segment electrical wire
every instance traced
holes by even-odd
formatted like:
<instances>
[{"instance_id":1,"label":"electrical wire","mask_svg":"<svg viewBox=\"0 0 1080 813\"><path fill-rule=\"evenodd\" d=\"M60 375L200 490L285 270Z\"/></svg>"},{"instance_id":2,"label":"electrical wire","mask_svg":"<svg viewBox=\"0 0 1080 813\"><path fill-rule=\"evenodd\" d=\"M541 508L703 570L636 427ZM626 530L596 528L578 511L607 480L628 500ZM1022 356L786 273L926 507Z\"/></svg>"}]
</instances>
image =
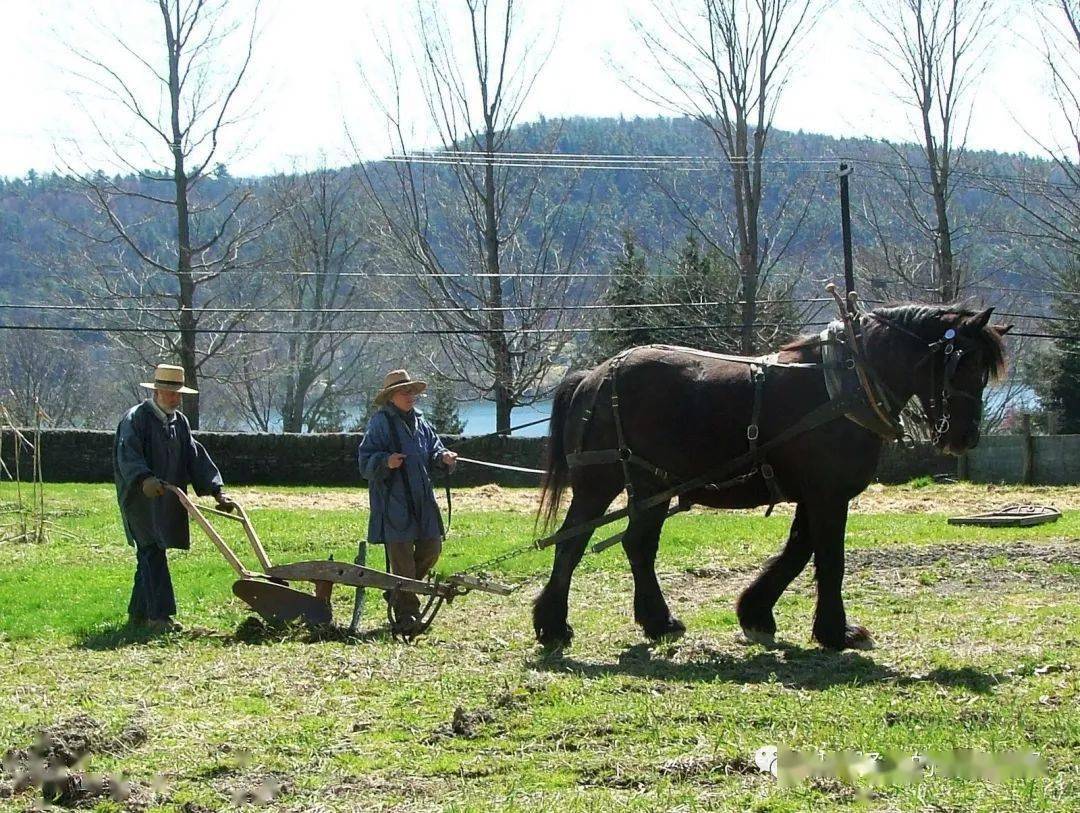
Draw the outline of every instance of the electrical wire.
<instances>
[{"instance_id":1,"label":"electrical wire","mask_svg":"<svg viewBox=\"0 0 1080 813\"><path fill-rule=\"evenodd\" d=\"M514 168L535 167L539 168L608 170L615 169L638 170L678 169L684 171L713 171L717 168L763 164L798 166L849 165L895 169L911 172L927 172L930 167L919 167L906 163L855 157L804 159L758 159L751 156L703 156L547 153L462 151L415 151L385 156L384 160L393 163L409 163L455 165L495 165ZM1051 188L1075 189L1077 184L970 170L950 168L949 176L972 178Z\"/></svg>"},{"instance_id":2,"label":"electrical wire","mask_svg":"<svg viewBox=\"0 0 1080 813\"><path fill-rule=\"evenodd\" d=\"M708 307L744 305L744 300L723 301L634 303L598 304L500 306L409 308L402 307L390 308L374 307L352 308L278 308L268 307L246 308L231 308L213 307L189 309L159 306L138 306L28 303L0 303L0 310L9 310L144 313L179 313L185 310L200 313L263 313L296 314L419 314L534 311L551 312L590 310L622 310L684 308L690 309ZM756 299L755 304L822 304L834 302L829 298L798 299Z\"/></svg>"},{"instance_id":3,"label":"electrical wire","mask_svg":"<svg viewBox=\"0 0 1080 813\"><path fill-rule=\"evenodd\" d=\"M676 330L742 329L741 323L720 324L607 326L571 328L528 328L524 329L508 328L383 330L340 328L291 329L279 328L256 328L236 327L216 329L212 328L194 328L189 331L198 334L228 335L232 334L273 335L343 335L347 336L490 335L504 334L525 335L625 332L642 330L660 332ZM0 324L0 330L55 331L59 332L118 333L179 333L179 328L111 326L59 325L34 325ZM787 327L782 323L753 323L754 328ZM826 321L802 323L804 327L826 325Z\"/></svg>"}]
</instances>

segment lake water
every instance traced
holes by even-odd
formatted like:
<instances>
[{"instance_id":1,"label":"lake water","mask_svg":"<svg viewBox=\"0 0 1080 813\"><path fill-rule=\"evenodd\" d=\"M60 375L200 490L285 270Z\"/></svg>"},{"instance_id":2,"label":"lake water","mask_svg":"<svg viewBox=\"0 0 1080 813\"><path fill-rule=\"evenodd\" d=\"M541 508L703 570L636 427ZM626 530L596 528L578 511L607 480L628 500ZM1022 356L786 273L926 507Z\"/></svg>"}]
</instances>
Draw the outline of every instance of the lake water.
<instances>
[{"instance_id":1,"label":"lake water","mask_svg":"<svg viewBox=\"0 0 1080 813\"><path fill-rule=\"evenodd\" d=\"M472 401L458 404L458 409L460 417L465 425L464 434L473 436L486 434L496 431L496 414L495 403L488 401ZM516 407L511 412L511 426L550 417L552 401L540 401L530 406ZM547 434L548 427L546 422L512 432L514 437L540 437ZM421 402L419 409L423 411L431 409L431 405Z\"/></svg>"}]
</instances>

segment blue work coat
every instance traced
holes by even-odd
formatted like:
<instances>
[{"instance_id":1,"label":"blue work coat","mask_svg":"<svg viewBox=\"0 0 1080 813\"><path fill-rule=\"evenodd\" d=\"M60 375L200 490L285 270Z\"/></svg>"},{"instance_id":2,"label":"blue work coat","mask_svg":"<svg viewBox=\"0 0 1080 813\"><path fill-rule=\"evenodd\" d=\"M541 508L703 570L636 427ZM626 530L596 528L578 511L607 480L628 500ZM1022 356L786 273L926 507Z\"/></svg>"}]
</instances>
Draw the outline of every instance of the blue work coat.
<instances>
[{"instance_id":1,"label":"blue work coat","mask_svg":"<svg viewBox=\"0 0 1080 813\"><path fill-rule=\"evenodd\" d=\"M202 445L192 437L188 421L181 412L174 412L167 422L162 421L151 402L147 400L129 410L119 422L114 440L114 479L124 528L129 544L140 547L148 546L189 549L190 538L187 512L171 491L157 498L147 498L142 491L142 482L151 475L186 491L191 484L200 497L219 493L224 485L220 473Z\"/></svg>"},{"instance_id":2,"label":"blue work coat","mask_svg":"<svg viewBox=\"0 0 1080 813\"><path fill-rule=\"evenodd\" d=\"M370 514L367 541L378 544L389 542L414 542L420 539L442 538L445 533L440 511L435 499L431 475L431 470L446 470L441 458L446 449L437 434L420 412L414 410L415 425L411 426L405 415L393 405L385 405L371 418L358 451L360 473L369 483ZM387 462L392 451L407 455L400 469L389 469ZM401 447L396 449L390 426L393 420ZM402 476L401 469L406 469L412 500L406 498L406 478Z\"/></svg>"}]
</instances>

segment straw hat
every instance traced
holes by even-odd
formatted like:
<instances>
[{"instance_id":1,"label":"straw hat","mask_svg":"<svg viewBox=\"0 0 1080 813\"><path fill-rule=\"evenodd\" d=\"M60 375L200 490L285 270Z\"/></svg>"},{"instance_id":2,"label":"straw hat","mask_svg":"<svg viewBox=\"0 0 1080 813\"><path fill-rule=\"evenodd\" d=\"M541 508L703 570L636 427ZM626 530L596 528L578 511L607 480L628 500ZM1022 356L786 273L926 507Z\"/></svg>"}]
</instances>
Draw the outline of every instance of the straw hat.
<instances>
[{"instance_id":1,"label":"straw hat","mask_svg":"<svg viewBox=\"0 0 1080 813\"><path fill-rule=\"evenodd\" d=\"M153 382L142 382L139 386L152 390L159 390L177 392L183 394L198 394L197 390L184 385L185 377L183 367L167 364L158 364L155 369Z\"/></svg>"},{"instance_id":2,"label":"straw hat","mask_svg":"<svg viewBox=\"0 0 1080 813\"><path fill-rule=\"evenodd\" d=\"M426 390L427 382L412 379L404 368L390 372L384 377L383 388L375 395L374 402L378 407L386 403L397 390L409 390L418 394Z\"/></svg>"}]
</instances>

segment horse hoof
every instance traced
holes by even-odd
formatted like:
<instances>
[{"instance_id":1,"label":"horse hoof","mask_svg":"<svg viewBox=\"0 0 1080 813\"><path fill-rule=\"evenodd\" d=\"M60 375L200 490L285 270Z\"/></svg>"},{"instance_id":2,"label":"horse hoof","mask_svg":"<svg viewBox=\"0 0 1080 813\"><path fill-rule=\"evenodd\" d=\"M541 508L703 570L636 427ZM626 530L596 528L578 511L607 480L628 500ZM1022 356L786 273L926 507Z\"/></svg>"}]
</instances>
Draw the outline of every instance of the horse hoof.
<instances>
[{"instance_id":1,"label":"horse hoof","mask_svg":"<svg viewBox=\"0 0 1080 813\"><path fill-rule=\"evenodd\" d=\"M849 625L844 629L842 638L815 634L814 638L825 648L835 651L842 651L846 649L861 650L872 650L875 646L875 642L867 629L860 625Z\"/></svg>"},{"instance_id":2,"label":"horse hoof","mask_svg":"<svg viewBox=\"0 0 1080 813\"><path fill-rule=\"evenodd\" d=\"M851 649L867 651L875 648L876 644L873 638L867 629L860 625L849 625L846 632L844 646Z\"/></svg>"},{"instance_id":3,"label":"horse hoof","mask_svg":"<svg viewBox=\"0 0 1080 813\"><path fill-rule=\"evenodd\" d=\"M651 629L647 628L644 629L646 637L655 642L666 641L673 641L682 637L686 631L686 626L678 619L674 617L669 617L666 623L660 627Z\"/></svg>"},{"instance_id":4,"label":"horse hoof","mask_svg":"<svg viewBox=\"0 0 1080 813\"><path fill-rule=\"evenodd\" d=\"M775 637L773 633L762 630L746 627L742 627L742 633L747 643L754 644L759 644L767 646L775 646Z\"/></svg>"},{"instance_id":5,"label":"horse hoof","mask_svg":"<svg viewBox=\"0 0 1080 813\"><path fill-rule=\"evenodd\" d=\"M536 629L536 636L538 643L546 650L550 652L559 651L568 647L571 643L574 635L573 629L569 624L565 624L563 628L559 630L547 629Z\"/></svg>"}]
</instances>

